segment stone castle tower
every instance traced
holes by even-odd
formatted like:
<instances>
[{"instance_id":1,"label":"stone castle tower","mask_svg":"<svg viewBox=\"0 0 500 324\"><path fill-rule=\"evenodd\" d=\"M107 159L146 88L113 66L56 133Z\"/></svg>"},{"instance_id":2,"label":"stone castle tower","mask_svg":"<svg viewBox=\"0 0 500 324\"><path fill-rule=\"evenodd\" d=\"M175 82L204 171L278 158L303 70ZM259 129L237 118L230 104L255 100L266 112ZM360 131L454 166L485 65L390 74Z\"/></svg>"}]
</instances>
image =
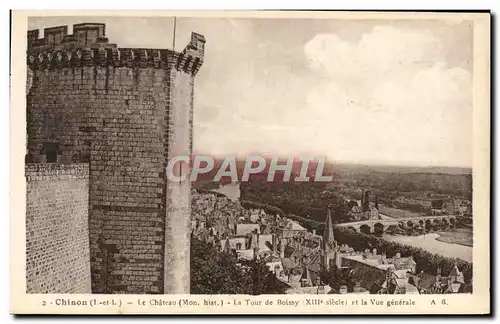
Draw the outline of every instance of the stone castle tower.
<instances>
[{"instance_id":1,"label":"stone castle tower","mask_svg":"<svg viewBox=\"0 0 500 324\"><path fill-rule=\"evenodd\" d=\"M89 163L89 225L92 289L92 293L189 293L190 199L190 181L175 183L167 181L165 172L169 157L192 154L194 79L203 62L205 40L202 35L192 33L190 42L181 53L165 49L122 48L107 41L104 24L85 23L73 25L73 35L68 35L67 25L44 29L44 38L40 39L38 30L28 31L27 134L27 148L26 163Z\"/></svg>"}]
</instances>

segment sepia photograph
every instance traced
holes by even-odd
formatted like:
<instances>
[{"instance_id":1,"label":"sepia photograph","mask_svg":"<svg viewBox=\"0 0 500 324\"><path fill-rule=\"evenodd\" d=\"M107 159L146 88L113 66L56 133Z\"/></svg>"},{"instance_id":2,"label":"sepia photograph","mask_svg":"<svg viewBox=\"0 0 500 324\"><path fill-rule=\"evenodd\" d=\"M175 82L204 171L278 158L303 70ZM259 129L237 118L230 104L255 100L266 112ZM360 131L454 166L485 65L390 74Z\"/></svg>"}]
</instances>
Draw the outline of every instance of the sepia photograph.
<instances>
[{"instance_id":1,"label":"sepia photograph","mask_svg":"<svg viewBox=\"0 0 500 324\"><path fill-rule=\"evenodd\" d=\"M36 307L62 313L75 307L104 308L102 298L115 307L137 306L137 298L148 297L143 306L168 314L176 306L182 312L231 313L252 308L259 314L259 305L290 307L291 312L316 312L309 305L319 305L318 313L349 312L358 306L373 307L383 305L382 312L419 312L417 307L435 312L489 312L489 20L489 13L452 14L358 13L332 15L259 12L135 15L74 11L69 14L19 13L19 50L18 91L16 132L19 168L16 195L21 201L15 233L22 233L13 265L19 276L19 298L37 298ZM458 310L461 299L470 305Z\"/></svg>"}]
</instances>

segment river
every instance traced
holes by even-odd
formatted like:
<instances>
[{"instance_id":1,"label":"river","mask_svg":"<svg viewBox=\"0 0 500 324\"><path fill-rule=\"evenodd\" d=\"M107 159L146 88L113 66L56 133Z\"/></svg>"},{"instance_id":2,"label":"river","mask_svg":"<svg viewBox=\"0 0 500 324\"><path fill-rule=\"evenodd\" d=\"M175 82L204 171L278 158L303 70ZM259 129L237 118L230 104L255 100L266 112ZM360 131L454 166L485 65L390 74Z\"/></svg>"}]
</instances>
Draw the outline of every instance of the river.
<instances>
[{"instance_id":1,"label":"river","mask_svg":"<svg viewBox=\"0 0 500 324\"><path fill-rule=\"evenodd\" d=\"M417 236L393 235L384 234L383 237L386 240L421 248L430 252L439 254L447 257L458 258L467 261L472 262L472 252L473 248L467 246L443 242L436 240L440 235L436 233L428 233L428 234ZM224 194L230 199L234 201L239 201L240 197L240 190L239 183L235 183L227 184L220 187L214 191ZM388 219L392 217L386 215L380 214L381 218Z\"/></svg>"},{"instance_id":2,"label":"river","mask_svg":"<svg viewBox=\"0 0 500 324\"><path fill-rule=\"evenodd\" d=\"M421 248L430 252L453 258L459 258L466 261L472 262L472 247L462 245L443 242L436 240L440 235L436 233L429 233L424 235L416 236L394 235L383 234L383 238L386 240Z\"/></svg>"},{"instance_id":3,"label":"river","mask_svg":"<svg viewBox=\"0 0 500 324\"><path fill-rule=\"evenodd\" d=\"M429 252L439 254L447 257L458 258L467 261L472 262L472 254L473 248L468 246L438 241L439 234L435 233L428 233L423 235L417 236L393 235L386 234L382 235L385 240L396 242L402 244L409 245L427 250ZM393 219L386 215L379 214L382 219Z\"/></svg>"},{"instance_id":4,"label":"river","mask_svg":"<svg viewBox=\"0 0 500 324\"><path fill-rule=\"evenodd\" d=\"M240 190L239 183L235 182L231 183L220 186L218 189L212 190L212 191L220 193L225 195L231 200L236 202L239 201L240 197Z\"/></svg>"}]
</instances>

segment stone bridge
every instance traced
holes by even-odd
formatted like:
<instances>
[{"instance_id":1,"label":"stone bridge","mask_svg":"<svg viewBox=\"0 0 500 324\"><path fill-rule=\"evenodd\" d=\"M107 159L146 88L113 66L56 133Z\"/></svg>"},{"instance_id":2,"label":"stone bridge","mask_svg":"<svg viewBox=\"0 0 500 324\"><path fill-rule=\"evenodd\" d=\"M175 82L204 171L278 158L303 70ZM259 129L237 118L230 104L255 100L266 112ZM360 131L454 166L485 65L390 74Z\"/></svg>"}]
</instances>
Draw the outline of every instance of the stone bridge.
<instances>
[{"instance_id":1,"label":"stone bridge","mask_svg":"<svg viewBox=\"0 0 500 324\"><path fill-rule=\"evenodd\" d=\"M393 225L402 228L414 228L415 226L419 226L426 230L430 230L438 228L456 227L456 215L446 215L442 216L426 216L402 218L398 219L394 218L365 220L338 224L335 225L339 227L345 227L354 229L354 230L369 234L369 233L384 232L389 226Z\"/></svg>"}]
</instances>

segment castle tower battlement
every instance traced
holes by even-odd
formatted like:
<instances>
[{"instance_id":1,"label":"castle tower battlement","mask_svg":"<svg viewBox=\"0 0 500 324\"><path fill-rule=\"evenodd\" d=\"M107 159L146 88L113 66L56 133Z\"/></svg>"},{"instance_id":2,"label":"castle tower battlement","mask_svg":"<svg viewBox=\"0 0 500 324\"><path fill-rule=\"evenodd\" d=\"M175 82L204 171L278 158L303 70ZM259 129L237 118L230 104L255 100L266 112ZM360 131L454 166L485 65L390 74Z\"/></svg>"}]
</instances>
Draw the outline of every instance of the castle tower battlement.
<instances>
[{"instance_id":1,"label":"castle tower battlement","mask_svg":"<svg viewBox=\"0 0 500 324\"><path fill-rule=\"evenodd\" d=\"M52 27L44 29L45 38L38 38L39 30L28 31L28 67L33 70L76 68L88 66L120 68L118 67L137 68L151 67L161 69L168 69L175 65L176 69L195 76L203 63L205 39L202 35L193 32L189 43L181 53L166 49L134 48L118 48L116 44L110 44L104 36L105 24L79 24L73 26L74 35L67 35L67 26ZM87 36L89 31L93 31L93 35Z\"/></svg>"},{"instance_id":2,"label":"castle tower battlement","mask_svg":"<svg viewBox=\"0 0 500 324\"><path fill-rule=\"evenodd\" d=\"M99 23L83 23L73 25L73 34L68 35L68 26L58 26L46 28L44 30L44 37L40 38L40 30L29 30L27 34L28 38L28 52L40 51L54 49L61 49L74 47L97 46L100 44L107 44L112 47L116 47L116 44L108 44L108 39L105 36L105 24Z\"/></svg>"},{"instance_id":3,"label":"castle tower battlement","mask_svg":"<svg viewBox=\"0 0 500 324\"><path fill-rule=\"evenodd\" d=\"M90 258L93 293L189 293L190 199L190 181L178 183L167 182L166 169L169 158L178 155L192 155L192 146L194 91L194 78L203 63L205 40L202 35L192 33L190 42L182 52L166 49L122 48L107 41L104 24L90 23L73 25L73 35L67 35L67 25L44 29L44 38L39 38L39 30L28 31L27 144L26 161L32 163L89 163L89 218Z\"/></svg>"}]
</instances>

